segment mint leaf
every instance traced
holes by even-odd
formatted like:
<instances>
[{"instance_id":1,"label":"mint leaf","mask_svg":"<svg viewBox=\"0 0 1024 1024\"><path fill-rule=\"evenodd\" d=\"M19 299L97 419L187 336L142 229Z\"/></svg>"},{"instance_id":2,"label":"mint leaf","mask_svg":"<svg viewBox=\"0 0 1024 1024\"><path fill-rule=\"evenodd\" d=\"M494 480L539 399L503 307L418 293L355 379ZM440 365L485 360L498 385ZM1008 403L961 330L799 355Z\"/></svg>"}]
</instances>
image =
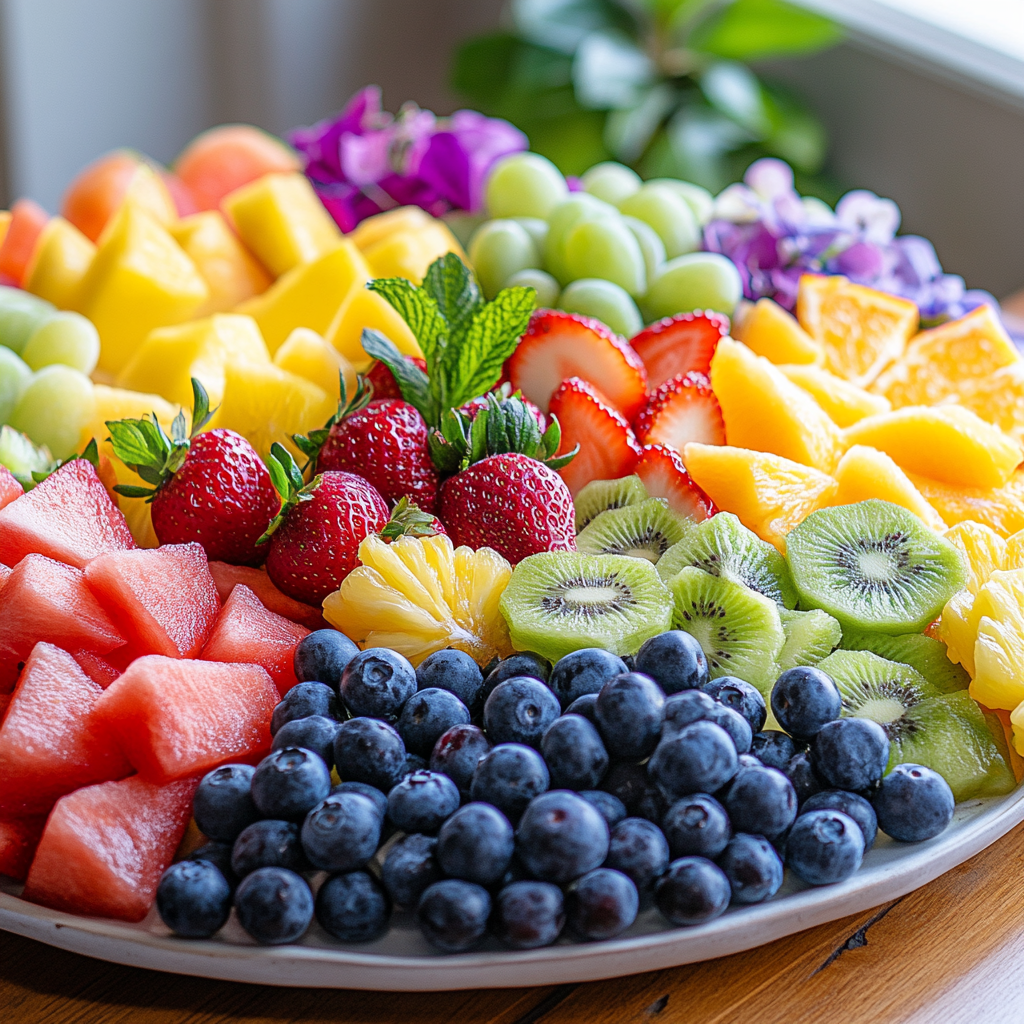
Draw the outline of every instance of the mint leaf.
<instances>
[{"instance_id":1,"label":"mint leaf","mask_svg":"<svg viewBox=\"0 0 1024 1024\"><path fill-rule=\"evenodd\" d=\"M369 282L366 287L384 298L401 315L418 341L426 359L428 369L431 373L439 355L443 351L448 325L438 307L438 303L423 288L418 288L405 278L381 278Z\"/></svg>"},{"instance_id":2,"label":"mint leaf","mask_svg":"<svg viewBox=\"0 0 1024 1024\"><path fill-rule=\"evenodd\" d=\"M386 336L373 328L364 328L361 339L362 345L367 354L385 364L393 375L405 401L414 406L423 415L426 422L431 425L438 423L439 409L433 395L430 381L425 373L410 360L406 359Z\"/></svg>"},{"instance_id":3,"label":"mint leaf","mask_svg":"<svg viewBox=\"0 0 1024 1024\"><path fill-rule=\"evenodd\" d=\"M448 327L447 334L450 339L463 333L484 301L474 275L456 254L450 252L432 262L421 286L435 301L440 312L447 322Z\"/></svg>"}]
</instances>

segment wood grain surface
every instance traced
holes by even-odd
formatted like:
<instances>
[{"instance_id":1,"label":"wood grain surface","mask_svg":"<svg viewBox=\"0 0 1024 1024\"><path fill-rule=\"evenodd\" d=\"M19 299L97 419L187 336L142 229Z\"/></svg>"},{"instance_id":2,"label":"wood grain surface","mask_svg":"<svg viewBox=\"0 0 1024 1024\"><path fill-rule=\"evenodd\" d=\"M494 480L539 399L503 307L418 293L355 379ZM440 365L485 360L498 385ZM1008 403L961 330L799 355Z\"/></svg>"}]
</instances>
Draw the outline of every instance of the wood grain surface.
<instances>
[{"instance_id":1,"label":"wood grain surface","mask_svg":"<svg viewBox=\"0 0 1024 1024\"><path fill-rule=\"evenodd\" d=\"M5 1024L259 1024L318 1022L328 1024L594 1024L752 1024L1010 1024L1024 1020L1024 824L978 856L929 885L893 903L792 936L756 950L696 965L579 986L420 995L270 988L189 978L106 964L0 932L0 1020Z\"/></svg>"}]
</instances>

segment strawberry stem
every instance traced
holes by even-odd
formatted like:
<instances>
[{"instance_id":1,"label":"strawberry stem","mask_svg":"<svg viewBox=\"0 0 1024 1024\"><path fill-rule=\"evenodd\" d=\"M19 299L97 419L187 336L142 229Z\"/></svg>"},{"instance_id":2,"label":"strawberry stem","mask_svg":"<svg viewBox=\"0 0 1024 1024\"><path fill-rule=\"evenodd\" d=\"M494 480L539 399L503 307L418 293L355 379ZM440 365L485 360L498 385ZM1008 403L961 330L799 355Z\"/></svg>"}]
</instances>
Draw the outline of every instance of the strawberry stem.
<instances>
[{"instance_id":1,"label":"strawberry stem","mask_svg":"<svg viewBox=\"0 0 1024 1024\"><path fill-rule=\"evenodd\" d=\"M349 400L344 375L339 370L339 402L335 412L321 428L310 431L308 435L296 434L292 436L292 440L306 459L301 471L304 475L312 466L314 468L322 448L328 439L332 428L345 418L366 407L373 398L373 384L363 375L357 375L357 385L355 395Z\"/></svg>"},{"instance_id":2,"label":"strawberry stem","mask_svg":"<svg viewBox=\"0 0 1024 1024\"><path fill-rule=\"evenodd\" d=\"M323 476L317 475L307 485L304 481L304 476L289 451L278 442L274 442L271 448L271 460L266 464L272 481L282 501L281 509L268 525L267 529L258 540L257 544L266 543L281 525L290 511L300 503L312 500L313 492L319 487Z\"/></svg>"}]
</instances>

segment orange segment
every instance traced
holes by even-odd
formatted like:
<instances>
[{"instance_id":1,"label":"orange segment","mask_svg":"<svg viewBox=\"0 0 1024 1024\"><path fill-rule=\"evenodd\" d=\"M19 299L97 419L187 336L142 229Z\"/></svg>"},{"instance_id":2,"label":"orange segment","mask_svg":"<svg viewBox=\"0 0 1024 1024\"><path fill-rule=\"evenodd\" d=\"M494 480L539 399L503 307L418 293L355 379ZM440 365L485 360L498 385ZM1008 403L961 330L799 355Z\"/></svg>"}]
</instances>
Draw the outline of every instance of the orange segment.
<instances>
[{"instance_id":1,"label":"orange segment","mask_svg":"<svg viewBox=\"0 0 1024 1024\"><path fill-rule=\"evenodd\" d=\"M969 519L987 525L1002 537L1009 537L1024 528L1024 471L1018 470L1003 487L990 489L958 487L909 473L912 481L925 498L939 513L949 527Z\"/></svg>"},{"instance_id":2,"label":"orange segment","mask_svg":"<svg viewBox=\"0 0 1024 1024\"><path fill-rule=\"evenodd\" d=\"M762 298L756 302L743 319L733 327L733 336L747 345L751 350L777 364L820 364L824 358L824 349L800 325L796 318L781 306L769 298Z\"/></svg>"},{"instance_id":3,"label":"orange segment","mask_svg":"<svg viewBox=\"0 0 1024 1024\"><path fill-rule=\"evenodd\" d=\"M995 371L987 376L964 379L959 396L960 404L1024 444L1024 361L1018 360Z\"/></svg>"}]
</instances>

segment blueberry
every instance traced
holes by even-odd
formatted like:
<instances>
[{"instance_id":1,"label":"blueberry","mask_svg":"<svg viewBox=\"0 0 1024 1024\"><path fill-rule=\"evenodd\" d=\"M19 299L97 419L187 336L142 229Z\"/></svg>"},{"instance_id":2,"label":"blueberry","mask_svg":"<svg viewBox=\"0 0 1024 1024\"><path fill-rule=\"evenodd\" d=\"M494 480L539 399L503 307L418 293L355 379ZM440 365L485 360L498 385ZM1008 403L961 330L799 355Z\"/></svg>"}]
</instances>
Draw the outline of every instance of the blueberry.
<instances>
[{"instance_id":1,"label":"blueberry","mask_svg":"<svg viewBox=\"0 0 1024 1024\"><path fill-rule=\"evenodd\" d=\"M685 727L697 721L707 719L708 715L714 713L717 706L713 698L701 690L687 690L669 696L665 702L662 740L675 734Z\"/></svg>"},{"instance_id":2,"label":"blueberry","mask_svg":"<svg viewBox=\"0 0 1024 1024\"><path fill-rule=\"evenodd\" d=\"M484 678L480 668L472 657L462 651L447 649L430 654L416 669L417 686L419 690L437 688L452 693L468 708L475 709L482 703L482 694Z\"/></svg>"},{"instance_id":3,"label":"blueberry","mask_svg":"<svg viewBox=\"0 0 1024 1024\"><path fill-rule=\"evenodd\" d=\"M356 870L331 876L322 884L316 896L315 913L317 921L332 937L344 942L368 942L380 937L387 930L391 909L389 897L379 882L368 871Z\"/></svg>"},{"instance_id":4,"label":"blueberry","mask_svg":"<svg viewBox=\"0 0 1024 1024\"><path fill-rule=\"evenodd\" d=\"M219 870L232 890L237 886L238 879L231 866L232 850L231 844L220 842L209 842L196 849L186 857L187 861L208 861Z\"/></svg>"},{"instance_id":5,"label":"blueberry","mask_svg":"<svg viewBox=\"0 0 1024 1024\"><path fill-rule=\"evenodd\" d=\"M752 739L751 752L766 766L785 771L790 761L797 752L797 746L794 740L786 733L776 730L768 730L755 733Z\"/></svg>"},{"instance_id":6,"label":"blueberry","mask_svg":"<svg viewBox=\"0 0 1024 1024\"><path fill-rule=\"evenodd\" d=\"M784 730L797 740L810 741L824 725L839 718L842 706L841 696L832 679L819 669L811 667L797 667L785 671L778 677L771 692L771 706L777 720Z\"/></svg>"},{"instance_id":7,"label":"blueberry","mask_svg":"<svg viewBox=\"0 0 1024 1024\"><path fill-rule=\"evenodd\" d=\"M551 664L548 660L533 652L518 652L502 660L498 664L486 677L484 699L490 693L497 684L514 676L526 676L536 678L546 682L550 676Z\"/></svg>"},{"instance_id":8,"label":"blueberry","mask_svg":"<svg viewBox=\"0 0 1024 1024\"><path fill-rule=\"evenodd\" d=\"M716 679L708 686L707 691L715 700L739 714L749 723L753 734L761 731L766 721L767 711L764 697L754 686L742 680L729 676L723 676Z\"/></svg>"},{"instance_id":9,"label":"blueberry","mask_svg":"<svg viewBox=\"0 0 1024 1024\"><path fill-rule=\"evenodd\" d=\"M628 669L621 658L601 648L584 648L564 656L553 666L547 684L561 702L561 707L565 709L581 696L598 693L606 683L618 675L627 673Z\"/></svg>"},{"instance_id":10,"label":"blueberry","mask_svg":"<svg viewBox=\"0 0 1024 1024\"><path fill-rule=\"evenodd\" d=\"M300 683L288 690L280 702L276 705L272 717L271 732L272 736L287 722L320 715L340 722L345 716L335 691L330 687L321 682L309 681Z\"/></svg>"},{"instance_id":11,"label":"blueberry","mask_svg":"<svg viewBox=\"0 0 1024 1024\"><path fill-rule=\"evenodd\" d=\"M368 797L373 803L379 816L382 820L387 812L387 796L379 789L367 783L355 781L346 781L332 787L330 797L343 793L356 793Z\"/></svg>"},{"instance_id":12,"label":"blueberry","mask_svg":"<svg viewBox=\"0 0 1024 1024\"><path fill-rule=\"evenodd\" d=\"M732 893L729 880L717 865L702 856L684 856L671 862L666 871L657 882L655 890L655 902L659 910L673 925L697 925L713 919L722 914L729 904Z\"/></svg>"},{"instance_id":13,"label":"blueberry","mask_svg":"<svg viewBox=\"0 0 1024 1024\"><path fill-rule=\"evenodd\" d=\"M598 695L596 709L601 732L610 755L617 758L644 758L654 750L661 732L665 701L664 695L652 678L639 673L628 673L616 677L604 685Z\"/></svg>"},{"instance_id":14,"label":"blueberry","mask_svg":"<svg viewBox=\"0 0 1024 1024\"><path fill-rule=\"evenodd\" d=\"M732 834L729 818L721 804L709 794L695 793L678 800L670 806L663 819L662 827L667 840L672 858L696 856L711 859L717 858L725 848Z\"/></svg>"},{"instance_id":15,"label":"blueberry","mask_svg":"<svg viewBox=\"0 0 1024 1024\"><path fill-rule=\"evenodd\" d=\"M599 728L596 709L597 694L585 694L572 702L566 710L566 714L578 714L590 721L595 727Z\"/></svg>"},{"instance_id":16,"label":"blueberry","mask_svg":"<svg viewBox=\"0 0 1024 1024\"><path fill-rule=\"evenodd\" d=\"M235 905L239 922L248 934L259 943L274 945L295 942L305 933L313 917L314 905L313 896L307 883L300 875L280 867L263 867L246 876L239 885L235 895Z\"/></svg>"},{"instance_id":17,"label":"blueberry","mask_svg":"<svg viewBox=\"0 0 1024 1024\"><path fill-rule=\"evenodd\" d=\"M783 863L769 841L764 836L740 833L733 836L717 862L729 881L734 903L749 904L761 902L773 896L782 885L784 873Z\"/></svg>"},{"instance_id":18,"label":"blueberry","mask_svg":"<svg viewBox=\"0 0 1024 1024\"><path fill-rule=\"evenodd\" d=\"M539 753L530 747L517 744L500 744L483 756L479 761L471 783L470 794L473 800L491 803L500 810L513 822L517 821L531 799L549 788L549 772Z\"/></svg>"},{"instance_id":19,"label":"blueberry","mask_svg":"<svg viewBox=\"0 0 1024 1024\"><path fill-rule=\"evenodd\" d=\"M486 886L492 885L503 877L512 859L514 848L514 834L510 822L497 808L487 803L470 802L459 809L445 822L439 833L436 854L438 864L447 875Z\"/></svg>"},{"instance_id":20,"label":"blueberry","mask_svg":"<svg viewBox=\"0 0 1024 1024\"><path fill-rule=\"evenodd\" d=\"M661 742L648 762L648 773L670 803L688 794L714 792L731 780L738 770L737 754L733 741L721 726L709 721L698 721L684 727L679 733Z\"/></svg>"},{"instance_id":21,"label":"blueberry","mask_svg":"<svg viewBox=\"0 0 1024 1024\"><path fill-rule=\"evenodd\" d=\"M942 832L952 819L955 803L952 791L942 776L930 768L915 764L899 764L885 776L872 800L879 828L893 839L904 842L917 842L932 838Z\"/></svg>"},{"instance_id":22,"label":"blueberry","mask_svg":"<svg viewBox=\"0 0 1024 1024\"><path fill-rule=\"evenodd\" d=\"M263 817L301 821L309 811L329 794L331 787L330 772L323 760L313 752L302 748L287 747L273 752L261 761L254 773L251 786L252 798L258 810Z\"/></svg>"},{"instance_id":23,"label":"blueberry","mask_svg":"<svg viewBox=\"0 0 1024 1024\"><path fill-rule=\"evenodd\" d=\"M599 785L608 768L609 758L597 729L586 718L573 714L565 714L554 721L544 734L541 744L541 751L550 773L550 785L554 788L578 790L594 789Z\"/></svg>"},{"instance_id":24,"label":"blueberry","mask_svg":"<svg viewBox=\"0 0 1024 1024\"><path fill-rule=\"evenodd\" d=\"M862 861L864 850L863 834L855 821L844 813L828 809L813 811L797 818L786 840L786 864L802 879L810 885L832 884L846 879L858 869Z\"/></svg>"},{"instance_id":25,"label":"blueberry","mask_svg":"<svg viewBox=\"0 0 1024 1024\"><path fill-rule=\"evenodd\" d=\"M764 767L763 763L755 756L749 753L745 753L743 754L739 754L737 759L739 768L748 767Z\"/></svg>"},{"instance_id":26,"label":"blueberry","mask_svg":"<svg viewBox=\"0 0 1024 1024\"><path fill-rule=\"evenodd\" d=\"M381 880L390 897L395 904L402 907L415 907L424 890L431 884L442 877L436 858L437 838L418 834L401 837L390 848L382 866Z\"/></svg>"},{"instance_id":27,"label":"blueberry","mask_svg":"<svg viewBox=\"0 0 1024 1024\"><path fill-rule=\"evenodd\" d=\"M428 763L425 758L417 754L407 752L404 764L402 775L402 779L415 772L428 770Z\"/></svg>"},{"instance_id":28,"label":"blueberry","mask_svg":"<svg viewBox=\"0 0 1024 1024\"><path fill-rule=\"evenodd\" d=\"M601 940L613 938L629 927L635 921L639 908L639 898L635 885L627 876L616 870L602 867L589 872L575 881L566 891L565 902L567 923L576 934L587 940Z\"/></svg>"},{"instance_id":29,"label":"blueberry","mask_svg":"<svg viewBox=\"0 0 1024 1024\"><path fill-rule=\"evenodd\" d=\"M630 815L637 816L659 823L667 807L667 802L654 782L649 776L645 766L632 761L613 762L601 784L601 788L618 799L624 806Z\"/></svg>"},{"instance_id":30,"label":"blueberry","mask_svg":"<svg viewBox=\"0 0 1024 1024\"><path fill-rule=\"evenodd\" d=\"M647 640L638 651L635 659L636 671L646 674L656 681L666 695L684 691L704 688L708 682L708 665L706 657L700 645L692 635L681 630L670 630Z\"/></svg>"},{"instance_id":31,"label":"blueberry","mask_svg":"<svg viewBox=\"0 0 1024 1024\"><path fill-rule=\"evenodd\" d=\"M232 849L231 868L237 877L241 878L258 869L266 867L279 867L298 872L308 869L308 865L302 848L299 825L293 822L270 820L262 820L247 827L236 839Z\"/></svg>"},{"instance_id":32,"label":"blueberry","mask_svg":"<svg viewBox=\"0 0 1024 1024\"><path fill-rule=\"evenodd\" d=\"M560 703L545 683L530 677L513 677L498 684L488 697L484 705L483 718L484 727L492 743L521 743L539 749L542 736L549 726L560 714Z\"/></svg>"},{"instance_id":33,"label":"blueberry","mask_svg":"<svg viewBox=\"0 0 1024 1024\"><path fill-rule=\"evenodd\" d=\"M341 724L335 739L334 754L338 772L342 779L364 782L386 792L390 790L405 774L406 751L401 737L393 727L381 721L368 718L355 718Z\"/></svg>"},{"instance_id":34,"label":"blueberry","mask_svg":"<svg viewBox=\"0 0 1024 1024\"><path fill-rule=\"evenodd\" d=\"M565 924L564 898L561 890L551 883L525 880L511 883L503 888L495 901L494 922L496 935L507 945L516 949L531 949L550 945L558 938Z\"/></svg>"},{"instance_id":35,"label":"blueberry","mask_svg":"<svg viewBox=\"0 0 1024 1024\"><path fill-rule=\"evenodd\" d=\"M802 807L807 799L827 787L814 770L809 751L799 751L790 760L783 771L790 780L798 799L798 807Z\"/></svg>"},{"instance_id":36,"label":"blueberry","mask_svg":"<svg viewBox=\"0 0 1024 1024\"><path fill-rule=\"evenodd\" d=\"M295 674L299 682L318 681L331 687L336 693L339 689L342 673L348 664L359 652L358 646L344 634L334 629L321 629L310 633L296 645L293 662Z\"/></svg>"},{"instance_id":37,"label":"blueberry","mask_svg":"<svg viewBox=\"0 0 1024 1024\"><path fill-rule=\"evenodd\" d=\"M429 885L420 898L417 908L417 919L423 935L433 945L444 952L456 953L466 951L477 945L485 936L491 909L491 899L486 889L478 885L458 879L445 879Z\"/></svg>"},{"instance_id":38,"label":"blueberry","mask_svg":"<svg viewBox=\"0 0 1024 1024\"><path fill-rule=\"evenodd\" d=\"M575 794L564 790L554 790L538 796L526 807L516 831L516 853L531 877L563 885L598 867L604 862L609 850L609 829L603 817L593 806Z\"/></svg>"},{"instance_id":39,"label":"blueberry","mask_svg":"<svg viewBox=\"0 0 1024 1024\"><path fill-rule=\"evenodd\" d=\"M761 766L741 768L734 777L723 802L734 830L739 833L750 833L762 835L771 840L785 832L796 819L798 807L796 793L789 779L777 769Z\"/></svg>"},{"instance_id":40,"label":"blueberry","mask_svg":"<svg viewBox=\"0 0 1024 1024\"><path fill-rule=\"evenodd\" d=\"M442 824L459 808L460 794L454 782L444 774L421 770L409 774L388 793L388 816L399 830L408 833L436 834Z\"/></svg>"},{"instance_id":41,"label":"blueberry","mask_svg":"<svg viewBox=\"0 0 1024 1024\"><path fill-rule=\"evenodd\" d=\"M667 868L670 859L669 846L664 834L658 826L642 818L630 817L621 821L611 830L608 853L603 866L620 871L632 880L638 891L642 903L652 895L655 882Z\"/></svg>"},{"instance_id":42,"label":"blueberry","mask_svg":"<svg viewBox=\"0 0 1024 1024\"><path fill-rule=\"evenodd\" d=\"M323 760L329 769L334 766L334 740L340 724L334 720L323 716L312 716L305 718L291 721L284 724L275 735L272 744L272 752L287 747L301 747L314 752Z\"/></svg>"},{"instance_id":43,"label":"blueberry","mask_svg":"<svg viewBox=\"0 0 1024 1024\"><path fill-rule=\"evenodd\" d=\"M249 765L225 765L206 774L199 784L193 797L193 813L198 829L211 840L232 844L242 830L259 819L260 814L252 800L251 783L255 768Z\"/></svg>"},{"instance_id":44,"label":"blueberry","mask_svg":"<svg viewBox=\"0 0 1024 1024\"><path fill-rule=\"evenodd\" d=\"M375 854L380 838L382 822L374 802L362 794L350 792L329 796L309 812L301 828L300 836L303 850L310 864L317 869L332 872L344 872L363 867Z\"/></svg>"},{"instance_id":45,"label":"blueberry","mask_svg":"<svg viewBox=\"0 0 1024 1024\"><path fill-rule=\"evenodd\" d=\"M730 735L738 754L748 753L751 749L752 733L749 723L737 712L722 704L718 704L702 719L719 725Z\"/></svg>"},{"instance_id":46,"label":"blueberry","mask_svg":"<svg viewBox=\"0 0 1024 1024\"><path fill-rule=\"evenodd\" d=\"M468 795L475 770L480 758L491 750L491 745L483 732L478 726L468 724L454 726L446 731L437 741L430 756L429 767L431 771L442 772L452 779L462 794Z\"/></svg>"},{"instance_id":47,"label":"blueberry","mask_svg":"<svg viewBox=\"0 0 1024 1024\"><path fill-rule=\"evenodd\" d=\"M345 705L353 716L375 718L391 723L397 721L404 704L417 690L415 670L405 657L387 648L369 648L354 656L344 669L340 686L340 692Z\"/></svg>"},{"instance_id":48,"label":"blueberry","mask_svg":"<svg viewBox=\"0 0 1024 1024\"><path fill-rule=\"evenodd\" d=\"M601 790L585 790L578 793L580 797L595 807L605 820L610 829L627 816L626 807L620 799L612 794Z\"/></svg>"},{"instance_id":49,"label":"blueberry","mask_svg":"<svg viewBox=\"0 0 1024 1024\"><path fill-rule=\"evenodd\" d=\"M799 810L801 814L817 810L836 810L846 814L858 824L864 837L865 853L872 847L875 841L878 827L876 813L870 802L859 794L838 790L826 790L810 796Z\"/></svg>"},{"instance_id":50,"label":"blueberry","mask_svg":"<svg viewBox=\"0 0 1024 1024\"><path fill-rule=\"evenodd\" d=\"M446 690L437 688L428 688L420 690L407 700L399 718L397 727L408 751L429 758L439 737L453 726L470 724L470 711L458 697Z\"/></svg>"},{"instance_id":51,"label":"blueberry","mask_svg":"<svg viewBox=\"0 0 1024 1024\"><path fill-rule=\"evenodd\" d=\"M214 864L206 860L183 860L173 865L163 873L156 891L156 904L159 915L166 926L179 936L190 938L208 938L220 929L229 918L232 902L232 887Z\"/></svg>"},{"instance_id":52,"label":"blueberry","mask_svg":"<svg viewBox=\"0 0 1024 1024\"><path fill-rule=\"evenodd\" d=\"M825 724L815 736L811 749L811 761L819 777L834 788L855 791L869 789L881 779L888 764L890 744L884 730L875 722L866 718L848 717Z\"/></svg>"}]
</instances>

